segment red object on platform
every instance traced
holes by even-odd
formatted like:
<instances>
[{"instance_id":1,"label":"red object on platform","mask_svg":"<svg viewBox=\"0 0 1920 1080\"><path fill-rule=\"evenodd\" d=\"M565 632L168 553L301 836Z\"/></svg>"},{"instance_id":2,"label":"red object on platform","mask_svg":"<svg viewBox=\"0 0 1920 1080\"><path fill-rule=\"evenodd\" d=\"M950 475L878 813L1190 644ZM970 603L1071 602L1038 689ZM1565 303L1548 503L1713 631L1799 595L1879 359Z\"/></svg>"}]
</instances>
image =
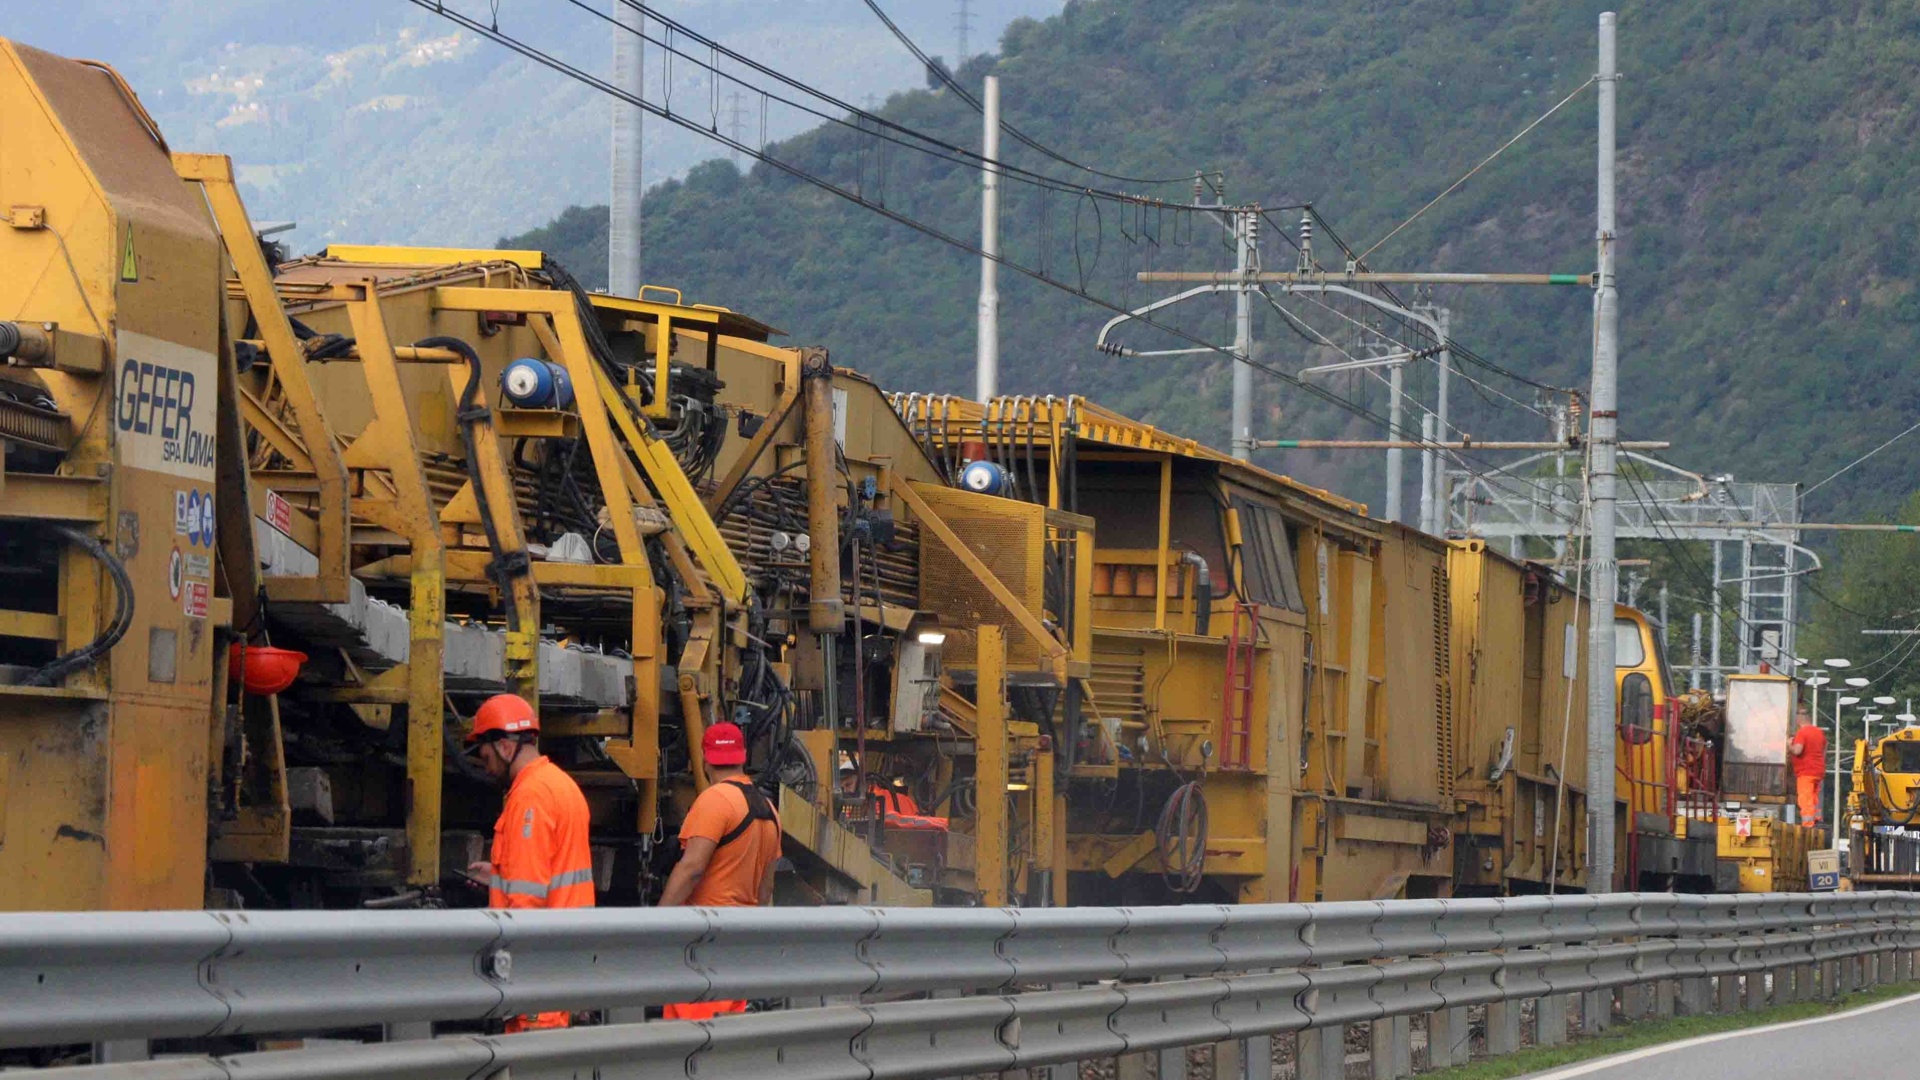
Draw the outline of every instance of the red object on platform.
<instances>
[{"instance_id":1,"label":"red object on platform","mask_svg":"<svg viewBox=\"0 0 1920 1080\"><path fill-rule=\"evenodd\" d=\"M268 646L246 646L237 641L229 648L229 673L240 678L247 692L257 696L271 696L288 689L309 657L302 652Z\"/></svg>"}]
</instances>

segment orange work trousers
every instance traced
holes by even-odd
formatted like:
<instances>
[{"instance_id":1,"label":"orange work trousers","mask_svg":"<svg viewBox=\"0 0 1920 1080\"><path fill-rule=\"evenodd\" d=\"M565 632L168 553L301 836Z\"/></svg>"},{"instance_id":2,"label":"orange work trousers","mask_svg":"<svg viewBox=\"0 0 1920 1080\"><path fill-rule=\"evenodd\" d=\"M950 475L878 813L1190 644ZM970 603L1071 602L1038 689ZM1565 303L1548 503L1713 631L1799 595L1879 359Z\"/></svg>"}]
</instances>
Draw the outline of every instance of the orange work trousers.
<instances>
[{"instance_id":1,"label":"orange work trousers","mask_svg":"<svg viewBox=\"0 0 1920 1080\"><path fill-rule=\"evenodd\" d=\"M720 1001L666 1005L663 1009L663 1020L709 1020L721 1015L741 1013L746 1012L748 1003L744 1000Z\"/></svg>"},{"instance_id":2,"label":"orange work trousers","mask_svg":"<svg viewBox=\"0 0 1920 1080\"><path fill-rule=\"evenodd\" d=\"M1802 824L1817 824L1821 819L1821 784L1824 777L1817 775L1795 775L1797 803Z\"/></svg>"},{"instance_id":3,"label":"orange work trousers","mask_svg":"<svg viewBox=\"0 0 1920 1080\"><path fill-rule=\"evenodd\" d=\"M539 1030L570 1027L570 1013L562 1011L522 1015L511 1017L505 1023L505 1033L510 1034Z\"/></svg>"}]
</instances>

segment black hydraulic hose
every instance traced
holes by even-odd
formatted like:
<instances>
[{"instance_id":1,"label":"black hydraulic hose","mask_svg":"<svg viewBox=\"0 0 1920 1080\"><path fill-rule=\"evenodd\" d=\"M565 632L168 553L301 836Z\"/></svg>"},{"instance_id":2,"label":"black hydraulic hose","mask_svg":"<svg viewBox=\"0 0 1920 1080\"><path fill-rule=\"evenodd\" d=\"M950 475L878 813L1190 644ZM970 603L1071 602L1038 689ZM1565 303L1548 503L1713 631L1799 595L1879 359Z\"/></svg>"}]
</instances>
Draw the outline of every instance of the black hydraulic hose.
<instances>
[{"instance_id":1,"label":"black hydraulic hose","mask_svg":"<svg viewBox=\"0 0 1920 1080\"><path fill-rule=\"evenodd\" d=\"M468 366L469 378L462 391L455 415L466 454L466 467L492 559L487 569L488 575L500 589L508 627L515 632L521 631L521 619L511 586L511 579L531 572L529 554L524 550L506 552L493 517L478 458L476 427L490 418L490 409L477 401L483 372L481 361L476 351L462 339L450 336L434 336L415 342L415 348L442 348L458 353Z\"/></svg>"},{"instance_id":2,"label":"black hydraulic hose","mask_svg":"<svg viewBox=\"0 0 1920 1080\"><path fill-rule=\"evenodd\" d=\"M1175 789L1164 805L1157 823L1155 833L1165 881L1169 888L1177 893L1190 894L1198 890L1203 881L1208 831L1208 811L1203 792L1197 782L1188 782Z\"/></svg>"},{"instance_id":3,"label":"black hydraulic hose","mask_svg":"<svg viewBox=\"0 0 1920 1080\"><path fill-rule=\"evenodd\" d=\"M51 686L71 672L87 666L105 654L124 637L131 625L134 613L134 597L132 584L124 566L106 547L86 533L66 526L51 526L53 531L103 565L113 579L116 590L116 610L114 619L92 642L62 655L30 674L23 682L28 686Z\"/></svg>"}]
</instances>

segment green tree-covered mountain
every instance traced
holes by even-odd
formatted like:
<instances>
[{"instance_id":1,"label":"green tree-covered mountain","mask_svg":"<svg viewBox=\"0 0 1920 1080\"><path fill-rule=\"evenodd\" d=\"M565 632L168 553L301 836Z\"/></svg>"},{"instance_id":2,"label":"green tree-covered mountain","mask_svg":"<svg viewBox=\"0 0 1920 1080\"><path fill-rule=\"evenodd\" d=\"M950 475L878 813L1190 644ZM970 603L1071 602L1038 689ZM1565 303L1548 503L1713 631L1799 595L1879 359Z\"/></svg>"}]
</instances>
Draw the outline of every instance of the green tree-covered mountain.
<instances>
[{"instance_id":1,"label":"green tree-covered mountain","mask_svg":"<svg viewBox=\"0 0 1920 1080\"><path fill-rule=\"evenodd\" d=\"M1666 458L1705 473L1811 485L1920 418L1920 385L1910 361L1920 343L1920 179L1911 75L1920 52L1920 3L1913 0L1667 0L1619 4L1622 417L1627 436L1673 440ZM989 71L1001 76L1008 120L1065 154L1115 172L1151 178L1220 169L1231 201L1311 205L1363 251L1592 76L1599 3L1558 0L1382 0L1332 5L1289 0L1072 0L1058 17L1012 24L997 56L977 58L958 73L972 87ZM713 162L650 193L645 278L683 288L690 298L748 310L897 388L970 391L978 264L972 257L772 169ZM1584 271L1594 260L1594 95L1591 87L1370 256L1377 269ZM1223 446L1229 377L1220 358L1121 359L1091 347L1108 311L1003 270L1003 391L1078 393ZM1174 291L1133 281L1139 269L1229 269L1233 254L1213 224L1135 210L1010 182L1002 226L1008 256L1126 306ZM1545 384L1585 388L1590 350L1590 295L1583 289L1456 287L1431 294L1454 311L1454 335L1500 365ZM964 239L978 236L978 174L829 125L774 147L773 154ZM1920 436L1911 437L1811 493L1808 520L1852 520L1892 512L1912 489ZM1460 427L1480 438L1543 438L1533 387L1469 363L1452 402ZM1380 436L1380 426L1263 374L1257 378L1257 437ZM1381 454L1265 451L1263 463L1380 505ZM604 209L576 208L508 245L545 247L592 278L604 275ZM977 147L979 118L950 91L896 95L883 110L888 120ZM1259 361L1286 372L1326 360L1264 303L1256 313ZM1231 340L1228 301L1217 297L1174 310L1168 320L1216 343ZM1185 200L1188 188L1099 181L1016 146L1006 156L1037 172ZM1677 594L1705 595L1702 552L1678 562L1647 545ZM1384 387L1365 374L1333 376L1325 386L1372 411L1385 411ZM1179 346L1177 339L1134 328L1121 337L1141 349ZM1293 247L1265 236L1267 267L1292 269ZM1433 371L1420 365L1408 385L1430 403ZM1322 234L1315 254L1335 268L1341 259ZM1298 210L1270 215L1291 234Z\"/></svg>"},{"instance_id":2,"label":"green tree-covered mountain","mask_svg":"<svg viewBox=\"0 0 1920 1080\"><path fill-rule=\"evenodd\" d=\"M1849 0L1668 1L1620 5L1620 189L1624 428L1632 437L1673 439L1675 461L1744 478L1812 482L1909 423L1920 401L1920 382L1901 375L1920 340L1911 74L1920 45L1920 2ZM1073 0L1057 18L1013 23L998 53L964 67L962 82L1000 75L1008 120L1066 154L1114 172L1153 177L1221 169L1230 201L1310 202L1357 247L1367 247L1593 73L1596 3L1552 0L1398 0L1329 5L1286 0ZM958 391L969 387L977 264L971 257L765 167L714 162L650 192L646 278L761 316L896 386ZM1587 270L1593 251L1593 96L1591 88L1370 257L1378 269ZM1005 390L1081 393L1219 443L1229 380L1219 359L1124 360L1090 348L1104 310L1003 271ZM1135 305L1170 289L1131 282L1137 269L1230 267L1220 234L1009 183L1004 227L1009 256L1078 282L1073 237L1089 290ZM1456 336L1503 365L1555 385L1585 385L1591 307L1582 289L1436 289L1455 312ZM772 152L963 238L978 235L977 174L830 125L776 146ZM1454 407L1478 437L1544 435L1526 386L1469 366ZM1893 448L1816 493L1808 513L1823 517L1897 505L1920 445ZM1263 376L1257 435L1371 434L1376 427ZM603 210L577 208L508 244L546 246L585 275L604 273ZM978 117L950 92L899 94L883 110L888 119L977 147ZM1272 451L1271 465L1372 493L1376 461ZM1292 371L1310 351L1274 311L1258 315L1262 361ZM1229 340L1223 299L1174 318L1214 341ZM1333 389L1382 410L1383 390L1371 377L1342 376ZM1071 179L1075 172L1015 146L1015 164ZM1186 188L1093 181L1186 200ZM1179 342L1136 331L1128 343L1162 348ZM1295 256L1268 236L1269 266ZM1291 230L1298 212L1272 215Z\"/></svg>"}]
</instances>

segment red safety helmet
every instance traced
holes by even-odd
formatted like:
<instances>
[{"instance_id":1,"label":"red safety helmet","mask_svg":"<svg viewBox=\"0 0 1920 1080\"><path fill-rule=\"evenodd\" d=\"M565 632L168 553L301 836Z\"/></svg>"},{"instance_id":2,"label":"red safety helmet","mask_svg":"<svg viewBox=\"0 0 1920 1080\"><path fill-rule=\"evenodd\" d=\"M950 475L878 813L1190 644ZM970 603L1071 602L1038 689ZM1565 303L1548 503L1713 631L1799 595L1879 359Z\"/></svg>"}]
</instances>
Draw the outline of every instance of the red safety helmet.
<instances>
[{"instance_id":1,"label":"red safety helmet","mask_svg":"<svg viewBox=\"0 0 1920 1080\"><path fill-rule=\"evenodd\" d=\"M465 738L466 745L471 748L498 735L539 732L539 722L536 712L528 702L516 694L503 693L494 696L485 701L474 714L472 726Z\"/></svg>"},{"instance_id":2,"label":"red safety helmet","mask_svg":"<svg viewBox=\"0 0 1920 1080\"><path fill-rule=\"evenodd\" d=\"M747 754L744 737L739 727L731 722L719 722L706 729L702 739L702 753L707 764L722 766L736 766L745 764Z\"/></svg>"}]
</instances>

